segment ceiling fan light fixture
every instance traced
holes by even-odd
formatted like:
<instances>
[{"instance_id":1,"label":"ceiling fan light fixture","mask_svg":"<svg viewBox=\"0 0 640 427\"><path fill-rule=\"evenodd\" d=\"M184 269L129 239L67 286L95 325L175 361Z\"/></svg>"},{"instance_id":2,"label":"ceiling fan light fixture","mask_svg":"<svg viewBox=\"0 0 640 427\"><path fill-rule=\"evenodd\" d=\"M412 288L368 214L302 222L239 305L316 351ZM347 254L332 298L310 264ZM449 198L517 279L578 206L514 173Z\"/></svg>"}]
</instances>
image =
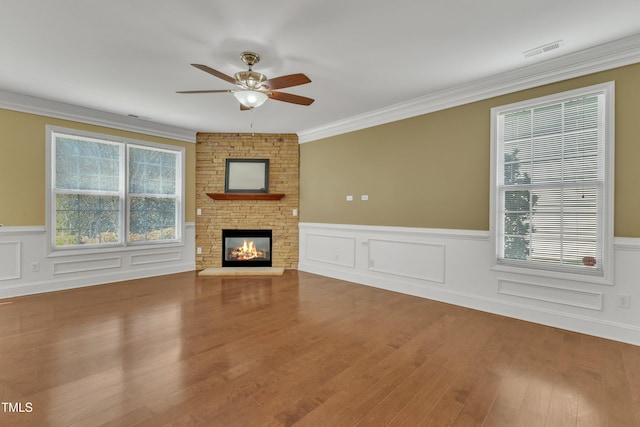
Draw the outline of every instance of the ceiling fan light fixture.
<instances>
[{"instance_id":1,"label":"ceiling fan light fixture","mask_svg":"<svg viewBox=\"0 0 640 427\"><path fill-rule=\"evenodd\" d=\"M252 90L242 90L233 92L233 94L240 103L246 107L251 108L256 108L260 106L268 99L268 95L263 92Z\"/></svg>"},{"instance_id":2,"label":"ceiling fan light fixture","mask_svg":"<svg viewBox=\"0 0 640 427\"><path fill-rule=\"evenodd\" d=\"M257 89L261 87L266 82L267 78L266 76L260 73L249 70L250 71L245 71L236 73L235 76L236 83L239 87L249 89Z\"/></svg>"}]
</instances>

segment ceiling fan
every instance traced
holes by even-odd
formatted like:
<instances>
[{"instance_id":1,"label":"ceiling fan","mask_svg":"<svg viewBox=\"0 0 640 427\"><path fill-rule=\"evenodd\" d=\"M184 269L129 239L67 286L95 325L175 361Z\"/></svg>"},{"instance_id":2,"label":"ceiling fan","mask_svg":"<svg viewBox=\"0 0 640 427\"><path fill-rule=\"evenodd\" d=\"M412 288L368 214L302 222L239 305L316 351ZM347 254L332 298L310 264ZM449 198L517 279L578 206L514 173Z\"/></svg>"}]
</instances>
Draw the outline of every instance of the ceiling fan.
<instances>
[{"instance_id":1,"label":"ceiling fan","mask_svg":"<svg viewBox=\"0 0 640 427\"><path fill-rule=\"evenodd\" d=\"M260 61L260 57L257 53L245 51L240 56L242 60L248 67L248 71L242 71L237 73L232 77L205 65L199 64L190 64L205 72L237 86L240 89L230 90L208 90L178 91L177 93L186 94L209 93L232 93L239 102L241 110L248 110L259 107L268 99L271 99L306 106L313 104L314 99L292 94L276 91L280 89L311 83L311 81L307 76L301 73L287 75L269 79L263 74L253 71L252 67Z\"/></svg>"}]
</instances>

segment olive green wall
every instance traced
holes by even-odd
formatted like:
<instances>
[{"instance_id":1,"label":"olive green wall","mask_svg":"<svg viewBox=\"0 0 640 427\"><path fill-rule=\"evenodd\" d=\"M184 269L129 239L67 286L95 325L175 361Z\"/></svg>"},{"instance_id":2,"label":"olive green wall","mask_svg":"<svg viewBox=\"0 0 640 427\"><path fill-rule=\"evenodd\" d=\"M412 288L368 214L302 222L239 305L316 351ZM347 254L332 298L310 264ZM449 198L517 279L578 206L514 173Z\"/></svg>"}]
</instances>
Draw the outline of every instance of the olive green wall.
<instances>
[{"instance_id":1,"label":"olive green wall","mask_svg":"<svg viewBox=\"0 0 640 427\"><path fill-rule=\"evenodd\" d=\"M640 237L640 97L640 64L628 66L544 86L349 133L302 144L300 152L300 220L306 222L475 230L489 230L490 176L490 111L492 107L610 81L616 81L615 99L616 153L615 163L615 235L621 237ZM355 196L352 202L344 201L347 195ZM364 193L370 197L368 201L359 200Z\"/></svg>"},{"instance_id":2,"label":"olive green wall","mask_svg":"<svg viewBox=\"0 0 640 427\"><path fill-rule=\"evenodd\" d=\"M46 125L51 125L112 135L146 141L180 146L186 148L186 174L185 221L195 222L195 144L191 143L108 128L31 114L0 109L0 224L7 226L45 226L45 165Z\"/></svg>"}]
</instances>

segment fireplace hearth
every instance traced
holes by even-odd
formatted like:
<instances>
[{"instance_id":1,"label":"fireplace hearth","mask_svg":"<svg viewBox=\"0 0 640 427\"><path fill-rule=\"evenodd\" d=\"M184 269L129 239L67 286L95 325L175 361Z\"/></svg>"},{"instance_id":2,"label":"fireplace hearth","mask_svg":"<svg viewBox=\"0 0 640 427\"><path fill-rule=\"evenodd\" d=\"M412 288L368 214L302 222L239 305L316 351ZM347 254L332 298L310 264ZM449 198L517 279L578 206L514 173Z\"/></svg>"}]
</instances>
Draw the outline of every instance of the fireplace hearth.
<instances>
[{"instance_id":1,"label":"fireplace hearth","mask_svg":"<svg viewBox=\"0 0 640 427\"><path fill-rule=\"evenodd\" d=\"M222 249L222 267L272 267L272 230L248 230L224 229L222 232L223 251Z\"/></svg>"}]
</instances>

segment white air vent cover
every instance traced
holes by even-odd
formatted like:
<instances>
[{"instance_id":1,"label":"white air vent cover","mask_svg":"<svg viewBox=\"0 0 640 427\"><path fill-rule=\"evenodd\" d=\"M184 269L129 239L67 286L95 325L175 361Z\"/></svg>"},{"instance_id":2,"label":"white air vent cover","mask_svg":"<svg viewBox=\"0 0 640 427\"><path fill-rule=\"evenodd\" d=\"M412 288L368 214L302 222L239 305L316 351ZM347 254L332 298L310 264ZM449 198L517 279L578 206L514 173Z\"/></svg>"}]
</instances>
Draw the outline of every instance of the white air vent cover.
<instances>
[{"instance_id":1,"label":"white air vent cover","mask_svg":"<svg viewBox=\"0 0 640 427\"><path fill-rule=\"evenodd\" d=\"M559 40L524 52L523 53L525 59L527 59L538 55L547 53L558 48L562 47L564 43L563 40Z\"/></svg>"}]
</instances>

